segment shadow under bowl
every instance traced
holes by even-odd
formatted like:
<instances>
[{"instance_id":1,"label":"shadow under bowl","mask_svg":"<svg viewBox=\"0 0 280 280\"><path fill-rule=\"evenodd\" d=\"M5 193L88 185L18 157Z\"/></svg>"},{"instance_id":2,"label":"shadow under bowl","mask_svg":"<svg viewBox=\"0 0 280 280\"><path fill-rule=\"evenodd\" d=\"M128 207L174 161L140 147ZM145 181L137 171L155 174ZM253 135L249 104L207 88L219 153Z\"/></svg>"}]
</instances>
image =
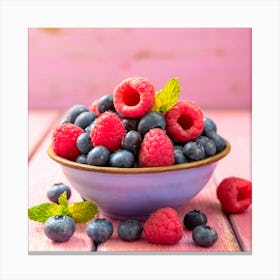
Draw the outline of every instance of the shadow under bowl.
<instances>
[{"instance_id":1,"label":"shadow under bowl","mask_svg":"<svg viewBox=\"0 0 280 280\"><path fill-rule=\"evenodd\" d=\"M214 156L198 161L162 167L126 168L104 167L95 166L77 163L58 156L54 152L51 145L48 149L48 155L60 165L64 174L71 184L84 199L92 201L97 204L98 208L103 214L112 218L121 220L130 219L136 219L140 221L145 221L152 212L164 207L171 207L176 209L185 204L200 192L210 179L216 167L219 160L223 158L229 153L231 148L229 142L226 142L226 146L224 150Z\"/></svg>"}]
</instances>

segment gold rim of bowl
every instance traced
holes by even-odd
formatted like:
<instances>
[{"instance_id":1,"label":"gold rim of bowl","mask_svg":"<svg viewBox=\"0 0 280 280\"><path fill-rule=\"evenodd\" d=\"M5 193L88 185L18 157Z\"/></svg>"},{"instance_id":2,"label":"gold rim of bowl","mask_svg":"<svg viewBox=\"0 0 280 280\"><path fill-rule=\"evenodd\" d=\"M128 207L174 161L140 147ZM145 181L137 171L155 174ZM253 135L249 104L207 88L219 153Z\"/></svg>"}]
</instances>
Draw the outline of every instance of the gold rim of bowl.
<instances>
[{"instance_id":1,"label":"gold rim of bowl","mask_svg":"<svg viewBox=\"0 0 280 280\"><path fill-rule=\"evenodd\" d=\"M226 146L224 150L217 154L211 157L202 160L185 163L167 166L155 167L150 167L128 168L107 167L101 166L96 166L78 163L61 157L56 155L53 150L52 145L49 146L47 152L50 158L62 165L68 167L75 169L94 172L113 174L134 174L155 173L166 172L189 169L207 165L218 161L226 156L230 151L231 147L228 141L226 141Z\"/></svg>"}]
</instances>

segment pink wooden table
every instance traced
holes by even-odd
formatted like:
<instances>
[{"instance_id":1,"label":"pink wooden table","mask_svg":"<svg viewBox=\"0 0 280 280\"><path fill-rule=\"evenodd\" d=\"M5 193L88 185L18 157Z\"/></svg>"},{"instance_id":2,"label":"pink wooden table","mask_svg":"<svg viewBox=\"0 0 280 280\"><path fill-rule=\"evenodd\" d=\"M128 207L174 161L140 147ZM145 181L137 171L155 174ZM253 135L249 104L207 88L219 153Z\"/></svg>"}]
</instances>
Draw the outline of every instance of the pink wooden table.
<instances>
[{"instance_id":1,"label":"pink wooden table","mask_svg":"<svg viewBox=\"0 0 280 280\"><path fill-rule=\"evenodd\" d=\"M184 253L193 252L238 252L247 253L252 251L252 238L251 229L252 219L251 206L246 212L236 215L225 215L216 196L216 188L223 178L231 176L239 177L251 180L251 112L247 110L204 110L205 115L215 120L218 126L218 132L230 142L232 147L231 152L227 157L221 160L212 177L204 189L188 203L179 209L179 213L181 220L187 212L194 209L199 209L206 213L209 225L213 226L217 231L219 238L215 245L206 249L195 246L192 240L190 231L184 230L183 237L178 244L171 246L149 244L143 236L137 242L125 242L120 240L117 235L117 228L119 221L113 219L114 232L112 237L105 243L98 246L97 252L167 252L171 253L178 252ZM74 190L61 171L59 166L48 157L47 148L51 141L51 132L56 123L60 120L64 112L57 110L29 110L29 207L48 201L46 194L47 189L51 184L62 182L69 185L72 191L70 202L82 201L80 195ZM61 243L54 243L46 237L43 231L43 224L29 220L29 254L39 253L62 252L68 253L89 252L95 254L92 242L86 233L86 224L78 224L74 235L69 241Z\"/></svg>"}]
</instances>

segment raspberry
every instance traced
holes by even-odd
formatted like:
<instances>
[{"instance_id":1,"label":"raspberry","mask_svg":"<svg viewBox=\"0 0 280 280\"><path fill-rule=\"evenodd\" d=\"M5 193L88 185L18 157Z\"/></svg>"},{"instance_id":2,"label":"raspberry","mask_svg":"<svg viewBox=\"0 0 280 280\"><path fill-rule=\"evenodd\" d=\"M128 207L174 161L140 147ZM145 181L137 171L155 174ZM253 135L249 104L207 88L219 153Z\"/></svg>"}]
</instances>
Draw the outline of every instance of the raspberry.
<instances>
[{"instance_id":1,"label":"raspberry","mask_svg":"<svg viewBox=\"0 0 280 280\"><path fill-rule=\"evenodd\" d=\"M143 228L145 237L148 241L152 243L163 244L176 244L182 238L183 232L183 227L181 222L176 211L172 208L166 207L168 208L162 208L151 214L147 221L144 223Z\"/></svg>"},{"instance_id":2,"label":"raspberry","mask_svg":"<svg viewBox=\"0 0 280 280\"><path fill-rule=\"evenodd\" d=\"M80 134L84 133L83 129L71 123L65 123L57 126L53 132L52 139L52 143L53 149L56 155L57 155L70 160L74 160L80 153L76 145L76 141Z\"/></svg>"},{"instance_id":3,"label":"raspberry","mask_svg":"<svg viewBox=\"0 0 280 280\"><path fill-rule=\"evenodd\" d=\"M167 125L167 133L172 137L174 141L181 142L185 142L193 140L202 134L204 126L203 115L202 111L194 102L188 101L178 101L173 108L166 112L165 116Z\"/></svg>"},{"instance_id":4,"label":"raspberry","mask_svg":"<svg viewBox=\"0 0 280 280\"><path fill-rule=\"evenodd\" d=\"M147 79L140 77L136 77L134 78L130 78L126 79L116 86L114 90L113 96L113 100L116 111L124 118L135 118L143 116L146 113L151 110L154 104L155 100L155 91L154 87Z\"/></svg>"},{"instance_id":5,"label":"raspberry","mask_svg":"<svg viewBox=\"0 0 280 280\"><path fill-rule=\"evenodd\" d=\"M100 112L99 112L97 107L98 105L98 100L93 101L91 104L90 104L88 108L89 110L90 111L97 114L97 116L100 116Z\"/></svg>"},{"instance_id":6,"label":"raspberry","mask_svg":"<svg viewBox=\"0 0 280 280\"><path fill-rule=\"evenodd\" d=\"M252 183L249 181L241 178L233 177L228 177L224 179L218 186L217 191L217 196L221 203L223 208L226 212L234 214L235 213L240 213L244 211L251 205L252 201Z\"/></svg>"},{"instance_id":7,"label":"raspberry","mask_svg":"<svg viewBox=\"0 0 280 280\"><path fill-rule=\"evenodd\" d=\"M165 131L159 128L154 128L145 134L144 139L143 139L139 153L139 162L141 167L149 167L164 166L173 165L175 162L173 147L173 145L171 141L167 135Z\"/></svg>"},{"instance_id":8,"label":"raspberry","mask_svg":"<svg viewBox=\"0 0 280 280\"><path fill-rule=\"evenodd\" d=\"M121 146L122 139L125 134L125 129L121 121L115 113L107 111L107 112L102 113L96 120L95 124L92 128L90 132L90 136L93 144L93 146L103 146L107 148L110 152L112 152L120 148Z\"/></svg>"}]
</instances>

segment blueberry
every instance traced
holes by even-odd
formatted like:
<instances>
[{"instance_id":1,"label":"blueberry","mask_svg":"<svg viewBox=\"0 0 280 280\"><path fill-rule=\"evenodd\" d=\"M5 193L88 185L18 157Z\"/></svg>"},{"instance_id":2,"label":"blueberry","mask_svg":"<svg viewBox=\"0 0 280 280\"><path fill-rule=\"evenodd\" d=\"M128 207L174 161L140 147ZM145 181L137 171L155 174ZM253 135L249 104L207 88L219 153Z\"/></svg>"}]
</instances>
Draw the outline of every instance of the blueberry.
<instances>
[{"instance_id":1,"label":"blueberry","mask_svg":"<svg viewBox=\"0 0 280 280\"><path fill-rule=\"evenodd\" d=\"M126 220L122 222L121 222L118 227L118 235L121 240L126 241L134 241L140 238L141 234L142 234L143 228L142 224L136 220Z\"/></svg>"},{"instance_id":2,"label":"blueberry","mask_svg":"<svg viewBox=\"0 0 280 280\"><path fill-rule=\"evenodd\" d=\"M67 117L63 117L59 122L59 124L62 124L69 123L69 120L68 122Z\"/></svg>"},{"instance_id":3,"label":"blueberry","mask_svg":"<svg viewBox=\"0 0 280 280\"><path fill-rule=\"evenodd\" d=\"M87 132L86 132L79 135L76 141L76 145L79 151L83 154L87 154L93 147L92 140L91 142L90 134Z\"/></svg>"},{"instance_id":4,"label":"blueberry","mask_svg":"<svg viewBox=\"0 0 280 280\"><path fill-rule=\"evenodd\" d=\"M92 220L87 226L87 235L93 240L95 245L105 242L112 236L113 232L113 226L111 222L107 220L97 218L99 219Z\"/></svg>"},{"instance_id":5,"label":"blueberry","mask_svg":"<svg viewBox=\"0 0 280 280\"><path fill-rule=\"evenodd\" d=\"M85 132L90 132L94 125L95 125L97 118L93 120L94 121L90 123L90 125L85 128Z\"/></svg>"},{"instance_id":6,"label":"blueberry","mask_svg":"<svg viewBox=\"0 0 280 280\"><path fill-rule=\"evenodd\" d=\"M48 238L56 242L61 242L68 241L73 235L75 231L75 224L72 218L68 216L64 215L57 215L51 217L47 219L44 225L44 232Z\"/></svg>"},{"instance_id":7,"label":"blueberry","mask_svg":"<svg viewBox=\"0 0 280 280\"><path fill-rule=\"evenodd\" d=\"M164 130L165 130L166 126L166 123L164 115L158 112L149 112L140 119L138 126L138 130L141 134L143 137L150 129L155 128L160 128Z\"/></svg>"},{"instance_id":8,"label":"blueberry","mask_svg":"<svg viewBox=\"0 0 280 280\"><path fill-rule=\"evenodd\" d=\"M204 147L205 153L205 157L207 157L212 156L216 154L216 146L214 142L214 141L209 138L205 136L199 136L195 141Z\"/></svg>"},{"instance_id":9,"label":"blueberry","mask_svg":"<svg viewBox=\"0 0 280 280\"><path fill-rule=\"evenodd\" d=\"M201 225L206 225L207 223L207 217L204 213L200 211L195 209L187 213L184 217L183 221L185 228L191 230L195 228L196 226Z\"/></svg>"},{"instance_id":10,"label":"blueberry","mask_svg":"<svg viewBox=\"0 0 280 280\"><path fill-rule=\"evenodd\" d=\"M98 101L97 106L97 108L100 113L101 114L106 111L115 111L115 109L113 101L113 95L109 94L111 95L105 95L101 97Z\"/></svg>"},{"instance_id":11,"label":"blueberry","mask_svg":"<svg viewBox=\"0 0 280 280\"><path fill-rule=\"evenodd\" d=\"M122 123L126 130L127 131L133 130L137 131L137 129L139 121L138 119L134 119L124 118L123 120L122 118Z\"/></svg>"},{"instance_id":12,"label":"blueberry","mask_svg":"<svg viewBox=\"0 0 280 280\"><path fill-rule=\"evenodd\" d=\"M196 227L195 227L192 232L192 237L196 245L203 247L209 247L213 246L216 242L218 238L218 236L216 230L209 226L204 225L200 225Z\"/></svg>"},{"instance_id":13,"label":"blueberry","mask_svg":"<svg viewBox=\"0 0 280 280\"><path fill-rule=\"evenodd\" d=\"M218 153L222 151L226 147L226 143L224 138L223 138L219 135L213 131L209 133L208 133L207 137L211 139L215 144L216 148L216 153Z\"/></svg>"},{"instance_id":14,"label":"blueberry","mask_svg":"<svg viewBox=\"0 0 280 280\"><path fill-rule=\"evenodd\" d=\"M71 191L69 187L66 185L62 183L56 183L48 188L47 192L47 196L49 200L55 203L58 203L58 199L60 195L66 191L67 193L67 199L69 199L71 195Z\"/></svg>"},{"instance_id":15,"label":"blueberry","mask_svg":"<svg viewBox=\"0 0 280 280\"><path fill-rule=\"evenodd\" d=\"M83 112L87 112L89 111L87 107L85 105L79 104L77 104L75 105L70 108L69 109L66 114L66 118L68 122L73 123L74 123L76 118L77 118L77 116Z\"/></svg>"},{"instance_id":16,"label":"blueberry","mask_svg":"<svg viewBox=\"0 0 280 280\"><path fill-rule=\"evenodd\" d=\"M83 154L82 154L78 156L75 161L78 163L83 164L87 164L87 155Z\"/></svg>"},{"instance_id":17,"label":"blueberry","mask_svg":"<svg viewBox=\"0 0 280 280\"><path fill-rule=\"evenodd\" d=\"M188 162L187 158L186 157L183 152L183 147L178 145L174 145L174 152L175 164L179 164Z\"/></svg>"},{"instance_id":18,"label":"blueberry","mask_svg":"<svg viewBox=\"0 0 280 280\"><path fill-rule=\"evenodd\" d=\"M114 167L127 168L133 167L135 159L133 153L129 151L120 149L111 154L109 160L109 162L110 166Z\"/></svg>"},{"instance_id":19,"label":"blueberry","mask_svg":"<svg viewBox=\"0 0 280 280\"><path fill-rule=\"evenodd\" d=\"M83 113L79 114L75 120L74 124L84 129L88 126L97 118L97 114L93 112L81 112Z\"/></svg>"},{"instance_id":20,"label":"blueberry","mask_svg":"<svg viewBox=\"0 0 280 280\"><path fill-rule=\"evenodd\" d=\"M107 164L109 157L110 153L108 149L106 147L102 146L96 146L90 151L89 152L87 156L87 163L90 165L100 166L104 166Z\"/></svg>"},{"instance_id":21,"label":"blueberry","mask_svg":"<svg viewBox=\"0 0 280 280\"><path fill-rule=\"evenodd\" d=\"M186 156L188 160L195 161L200 160L204 158L205 158L205 152L204 147L197 143L192 141L191 141L189 142L188 142L184 145L183 150L184 155Z\"/></svg>"},{"instance_id":22,"label":"blueberry","mask_svg":"<svg viewBox=\"0 0 280 280\"><path fill-rule=\"evenodd\" d=\"M142 140L141 134L137 131L131 130L132 131L127 132L125 136L122 141L122 148L132 152L136 156L140 148Z\"/></svg>"},{"instance_id":23,"label":"blueberry","mask_svg":"<svg viewBox=\"0 0 280 280\"><path fill-rule=\"evenodd\" d=\"M206 135L207 136L209 132L217 132L217 127L214 121L211 119L207 117L205 117L204 120L204 126L203 135Z\"/></svg>"}]
</instances>

